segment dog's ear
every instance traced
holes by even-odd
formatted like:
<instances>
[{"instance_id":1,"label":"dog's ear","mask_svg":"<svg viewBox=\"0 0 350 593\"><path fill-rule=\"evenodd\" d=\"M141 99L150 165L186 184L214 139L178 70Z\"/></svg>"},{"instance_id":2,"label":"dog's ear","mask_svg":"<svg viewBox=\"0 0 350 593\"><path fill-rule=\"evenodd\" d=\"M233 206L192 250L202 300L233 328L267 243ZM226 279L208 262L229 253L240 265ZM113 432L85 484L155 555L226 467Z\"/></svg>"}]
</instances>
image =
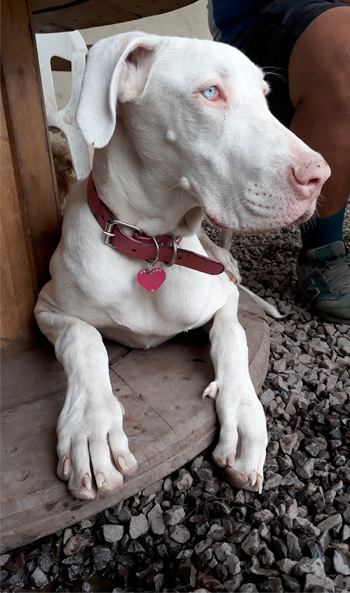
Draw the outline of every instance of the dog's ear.
<instances>
[{"instance_id":1,"label":"dog's ear","mask_svg":"<svg viewBox=\"0 0 350 593\"><path fill-rule=\"evenodd\" d=\"M115 130L117 111L117 101L131 101L136 99L142 94L153 61L154 51L159 42L159 37L138 32L131 32L104 39L98 42L90 49L89 53L76 115L76 120L87 143L96 148L102 148L108 144Z\"/></svg>"}]
</instances>

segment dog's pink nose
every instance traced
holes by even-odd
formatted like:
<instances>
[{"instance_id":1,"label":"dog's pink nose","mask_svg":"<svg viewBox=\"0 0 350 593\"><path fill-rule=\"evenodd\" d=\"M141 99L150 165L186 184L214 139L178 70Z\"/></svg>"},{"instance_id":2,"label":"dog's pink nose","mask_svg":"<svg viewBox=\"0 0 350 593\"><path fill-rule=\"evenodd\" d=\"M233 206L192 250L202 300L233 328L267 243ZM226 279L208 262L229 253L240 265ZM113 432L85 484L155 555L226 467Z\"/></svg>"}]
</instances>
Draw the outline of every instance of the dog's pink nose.
<instances>
[{"instance_id":1,"label":"dog's pink nose","mask_svg":"<svg viewBox=\"0 0 350 593\"><path fill-rule=\"evenodd\" d=\"M300 196L304 199L313 199L318 196L321 190L322 186L329 177L331 173L330 168L324 159L320 156L317 158L306 161L304 160L291 167L293 175L292 183L297 186L297 190Z\"/></svg>"}]
</instances>

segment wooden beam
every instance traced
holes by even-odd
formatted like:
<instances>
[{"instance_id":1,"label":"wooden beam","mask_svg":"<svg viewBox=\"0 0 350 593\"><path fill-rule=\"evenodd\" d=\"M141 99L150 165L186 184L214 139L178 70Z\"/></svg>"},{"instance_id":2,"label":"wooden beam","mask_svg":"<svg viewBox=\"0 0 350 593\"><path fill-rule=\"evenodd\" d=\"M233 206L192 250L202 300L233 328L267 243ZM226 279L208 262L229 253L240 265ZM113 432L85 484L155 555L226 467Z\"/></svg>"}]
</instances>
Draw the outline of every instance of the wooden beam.
<instances>
[{"instance_id":1,"label":"wooden beam","mask_svg":"<svg viewBox=\"0 0 350 593\"><path fill-rule=\"evenodd\" d=\"M1 194L0 236L1 244L1 356L14 354L31 346L34 340L35 328L33 311L35 300L35 292L33 282L35 275L34 262L26 219L26 215L22 208L23 202L19 197L15 178L8 134L4 114L2 99L0 105L0 123L1 129L0 148L1 158L0 162L2 183Z\"/></svg>"},{"instance_id":2,"label":"wooden beam","mask_svg":"<svg viewBox=\"0 0 350 593\"><path fill-rule=\"evenodd\" d=\"M35 41L35 37L28 0L2 0L2 57L2 92L6 122L8 131L18 195L23 202L22 208L26 216L35 269L34 288L35 293L49 277L48 267L50 258L58 241L60 229L60 215L56 197L57 193L48 131Z\"/></svg>"}]
</instances>

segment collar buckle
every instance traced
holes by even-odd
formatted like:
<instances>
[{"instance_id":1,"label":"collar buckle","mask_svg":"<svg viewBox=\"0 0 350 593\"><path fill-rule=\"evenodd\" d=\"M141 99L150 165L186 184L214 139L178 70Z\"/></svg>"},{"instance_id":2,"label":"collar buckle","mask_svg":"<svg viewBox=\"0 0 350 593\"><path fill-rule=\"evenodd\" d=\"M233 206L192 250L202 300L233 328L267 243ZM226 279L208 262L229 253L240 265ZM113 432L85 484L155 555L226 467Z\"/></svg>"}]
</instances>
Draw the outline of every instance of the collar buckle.
<instances>
[{"instance_id":1,"label":"collar buckle","mask_svg":"<svg viewBox=\"0 0 350 593\"><path fill-rule=\"evenodd\" d=\"M114 237L113 228L115 225L119 226L123 226L133 230L137 232L141 235L145 234L138 226L127 223L117 220L111 220L111 219L106 222L105 228L102 232L102 243L114 249L116 248L111 244L112 237Z\"/></svg>"}]
</instances>

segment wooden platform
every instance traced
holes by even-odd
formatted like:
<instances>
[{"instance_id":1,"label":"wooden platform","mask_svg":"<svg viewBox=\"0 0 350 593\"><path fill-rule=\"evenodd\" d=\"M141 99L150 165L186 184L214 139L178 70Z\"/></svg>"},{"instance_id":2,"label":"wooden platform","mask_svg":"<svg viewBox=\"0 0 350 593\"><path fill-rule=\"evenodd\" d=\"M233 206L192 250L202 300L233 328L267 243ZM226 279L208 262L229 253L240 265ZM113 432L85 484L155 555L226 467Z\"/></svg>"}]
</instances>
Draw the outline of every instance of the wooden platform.
<instances>
[{"instance_id":1,"label":"wooden platform","mask_svg":"<svg viewBox=\"0 0 350 593\"><path fill-rule=\"evenodd\" d=\"M213 401L201 397L204 389L213 378L213 370L209 355L209 341L204 331L199 330L182 335L162 346L148 351L129 350L117 344L108 343L111 378L114 390L123 403L125 410L125 430L130 439L130 447L137 459L139 466L136 475L127 481L118 493L106 499L84 502L70 496L65 485L56 476L56 422L64 401L65 376L50 347L39 351L29 351L6 360L2 366L1 463L2 478L1 497L1 517L2 551L23 545L88 517L138 492L146 486L167 475L191 459L212 443L216 435L217 425ZM240 320L246 331L248 341L251 377L258 393L266 375L269 355L269 329L263 312L249 296L241 293Z\"/></svg>"}]
</instances>

